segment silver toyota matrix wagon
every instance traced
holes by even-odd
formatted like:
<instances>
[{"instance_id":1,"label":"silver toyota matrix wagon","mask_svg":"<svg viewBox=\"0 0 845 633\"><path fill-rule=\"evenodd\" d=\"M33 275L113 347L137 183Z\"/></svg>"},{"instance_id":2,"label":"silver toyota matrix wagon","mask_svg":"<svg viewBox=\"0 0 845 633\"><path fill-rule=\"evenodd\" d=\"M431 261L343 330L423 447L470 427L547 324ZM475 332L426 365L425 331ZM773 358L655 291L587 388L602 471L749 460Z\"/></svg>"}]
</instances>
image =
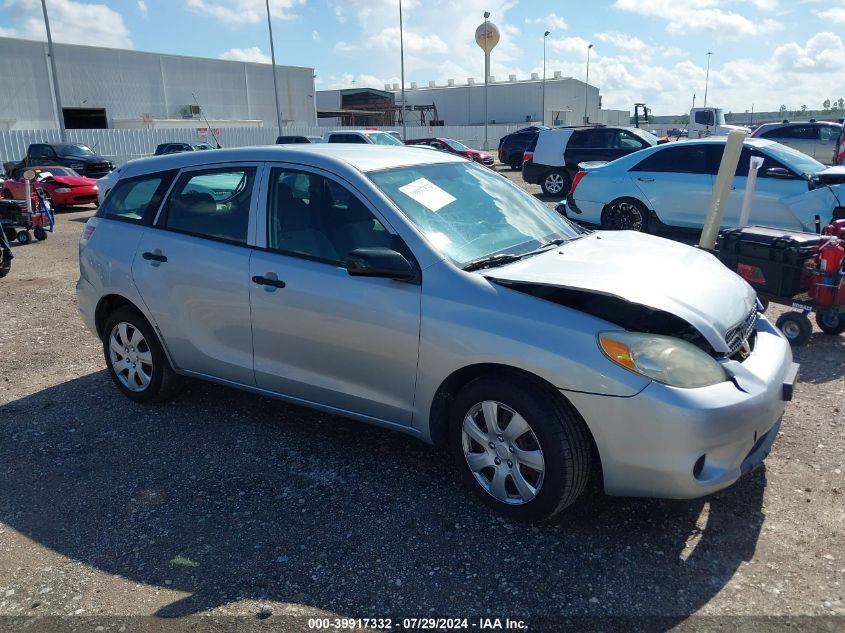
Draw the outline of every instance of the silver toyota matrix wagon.
<instances>
[{"instance_id":1,"label":"silver toyota matrix wagon","mask_svg":"<svg viewBox=\"0 0 845 633\"><path fill-rule=\"evenodd\" d=\"M797 369L786 340L760 312L754 290L709 253L649 235L629 232L590 232L576 226L498 174L459 157L423 149L336 144L320 146L259 147L164 156L128 162L82 233L77 289L82 317L103 343L106 365L118 389L134 401L151 403L173 397L186 377L204 379L398 430L446 447L479 497L506 515L533 521L550 517L575 501L594 476L608 494L677 498L698 497L726 487L764 460L774 442Z\"/></svg>"}]
</instances>

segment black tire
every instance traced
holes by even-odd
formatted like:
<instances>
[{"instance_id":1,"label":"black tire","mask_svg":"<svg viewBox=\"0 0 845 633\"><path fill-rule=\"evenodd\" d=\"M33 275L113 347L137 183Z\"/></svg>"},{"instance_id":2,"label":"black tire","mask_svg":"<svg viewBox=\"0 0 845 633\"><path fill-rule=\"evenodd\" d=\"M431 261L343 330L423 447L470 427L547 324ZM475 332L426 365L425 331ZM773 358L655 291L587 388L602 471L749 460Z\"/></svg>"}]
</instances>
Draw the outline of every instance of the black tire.
<instances>
[{"instance_id":1,"label":"black tire","mask_svg":"<svg viewBox=\"0 0 845 633\"><path fill-rule=\"evenodd\" d=\"M103 331L103 353L109 373L116 386L127 398L140 403L150 403L166 401L177 395L184 383L184 379L173 371L160 342L154 330L143 315L135 307L124 306L114 311L107 319ZM113 365L110 353L110 337L120 323L126 323L130 328L138 330L146 343L142 351L149 351L152 359L149 384L144 389L134 390L127 387L118 376Z\"/></svg>"},{"instance_id":2,"label":"black tire","mask_svg":"<svg viewBox=\"0 0 845 633\"><path fill-rule=\"evenodd\" d=\"M14 199L14 198L10 190L6 189L3 189L2 193L2 197L6 199Z\"/></svg>"},{"instance_id":3,"label":"black tire","mask_svg":"<svg viewBox=\"0 0 845 633\"><path fill-rule=\"evenodd\" d=\"M2 228L8 241L10 242L15 240L17 236L17 230L10 226L7 225Z\"/></svg>"},{"instance_id":4,"label":"black tire","mask_svg":"<svg viewBox=\"0 0 845 633\"><path fill-rule=\"evenodd\" d=\"M25 245L31 243L32 239L31 235L28 231L22 230L17 233L17 240L20 244Z\"/></svg>"},{"instance_id":5,"label":"black tire","mask_svg":"<svg viewBox=\"0 0 845 633\"><path fill-rule=\"evenodd\" d=\"M564 171L558 170L552 170L545 175L541 181L541 187L545 195L551 197L558 197L563 198L568 194L571 184L568 174Z\"/></svg>"},{"instance_id":6,"label":"black tire","mask_svg":"<svg viewBox=\"0 0 845 633\"><path fill-rule=\"evenodd\" d=\"M511 157L509 164L511 170L516 171L521 171L522 167L522 159L519 155L515 155Z\"/></svg>"},{"instance_id":7,"label":"black tire","mask_svg":"<svg viewBox=\"0 0 845 633\"><path fill-rule=\"evenodd\" d=\"M812 334L812 325L809 319L803 313L795 311L791 311L783 314L777 319L776 324L792 346L800 346L806 344L809 340Z\"/></svg>"},{"instance_id":8,"label":"black tire","mask_svg":"<svg viewBox=\"0 0 845 633\"><path fill-rule=\"evenodd\" d=\"M496 378L477 378L458 393L452 406L449 433L449 449L463 479L480 499L499 513L518 520L539 521L548 519L573 503L586 488L591 471L592 445L586 425L575 410L558 393L539 382L520 377ZM464 450L463 426L465 418L478 404L489 400L499 402L521 415L530 427L530 431L521 435L513 444L528 437L539 444L544 462L544 473L539 485L536 496L524 503L512 504L496 498L482 486L469 466ZM475 442L469 442L472 449L480 455L486 452L491 459L498 454ZM505 481L518 496L513 476L507 473ZM495 447L506 454L507 449L503 445ZM485 476L483 468L478 474ZM498 464L505 466L500 459Z\"/></svg>"},{"instance_id":9,"label":"black tire","mask_svg":"<svg viewBox=\"0 0 845 633\"><path fill-rule=\"evenodd\" d=\"M620 198L609 203L602 212L601 219L601 227L607 230L629 230L641 232L648 232L648 211L644 204L634 198Z\"/></svg>"},{"instance_id":10,"label":"black tire","mask_svg":"<svg viewBox=\"0 0 845 633\"><path fill-rule=\"evenodd\" d=\"M816 323L821 330L826 334L831 335L841 335L845 330L845 320L838 314L834 312L829 312L825 313L816 313L815 317Z\"/></svg>"},{"instance_id":11,"label":"black tire","mask_svg":"<svg viewBox=\"0 0 845 633\"><path fill-rule=\"evenodd\" d=\"M43 227L39 226L34 228L33 232L34 236L37 240L42 241L47 239L48 235L47 231Z\"/></svg>"}]
</instances>

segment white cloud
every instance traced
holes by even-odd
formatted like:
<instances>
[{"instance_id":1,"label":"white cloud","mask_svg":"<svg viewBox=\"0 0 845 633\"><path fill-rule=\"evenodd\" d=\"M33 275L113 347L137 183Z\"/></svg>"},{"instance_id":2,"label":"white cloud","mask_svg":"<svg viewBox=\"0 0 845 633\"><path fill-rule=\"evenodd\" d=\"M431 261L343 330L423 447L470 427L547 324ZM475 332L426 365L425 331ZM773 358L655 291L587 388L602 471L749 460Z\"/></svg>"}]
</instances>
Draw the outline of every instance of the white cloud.
<instances>
[{"instance_id":1,"label":"white cloud","mask_svg":"<svg viewBox=\"0 0 845 633\"><path fill-rule=\"evenodd\" d=\"M586 60L587 49L590 43L582 37L566 37L562 38L549 38L548 45L551 50L560 53L570 53L575 55L582 54ZM598 57L597 52L591 51L591 59Z\"/></svg>"},{"instance_id":2,"label":"white cloud","mask_svg":"<svg viewBox=\"0 0 845 633\"><path fill-rule=\"evenodd\" d=\"M266 5L265 0L186 0L186 5L188 9L194 12L211 16L229 26L258 23L266 20ZM273 19L282 20L288 20L297 17L291 11L294 7L305 4L305 0L270 0L270 11Z\"/></svg>"},{"instance_id":3,"label":"white cloud","mask_svg":"<svg viewBox=\"0 0 845 633\"><path fill-rule=\"evenodd\" d=\"M544 26L548 30L564 30L568 29L568 25L566 21L563 17L558 16L554 13L551 13L546 16L539 18L525 18L525 24L536 24Z\"/></svg>"},{"instance_id":4,"label":"white cloud","mask_svg":"<svg viewBox=\"0 0 845 633\"><path fill-rule=\"evenodd\" d=\"M138 0L137 5L139 12L144 16L146 16L148 12L148 8L146 3L145 0Z\"/></svg>"},{"instance_id":5,"label":"white cloud","mask_svg":"<svg viewBox=\"0 0 845 633\"><path fill-rule=\"evenodd\" d=\"M316 30L312 30L311 36L313 41L319 41L320 39L320 33Z\"/></svg>"},{"instance_id":6,"label":"white cloud","mask_svg":"<svg viewBox=\"0 0 845 633\"><path fill-rule=\"evenodd\" d=\"M220 59L245 62L267 63L271 63L271 58L267 55L258 47L250 47L248 48L232 48L225 52L219 55Z\"/></svg>"},{"instance_id":7,"label":"white cloud","mask_svg":"<svg viewBox=\"0 0 845 633\"><path fill-rule=\"evenodd\" d=\"M840 36L830 32L820 32L809 39L804 46L791 42L776 48L772 58L778 71L785 73L795 72L802 73L822 73L841 72L842 61L845 57L845 47Z\"/></svg>"},{"instance_id":8,"label":"white cloud","mask_svg":"<svg viewBox=\"0 0 845 633\"><path fill-rule=\"evenodd\" d=\"M73 0L50 0L48 6L52 36L55 42L91 45L119 48L133 48L129 30L120 14L104 4L80 2ZM45 40L46 36L41 3L39 0L6 0L3 6L8 13L24 21L21 30L10 31L18 36L30 39Z\"/></svg>"},{"instance_id":9,"label":"white cloud","mask_svg":"<svg viewBox=\"0 0 845 633\"><path fill-rule=\"evenodd\" d=\"M845 6L841 7L833 7L825 10L815 11L814 13L820 18L839 24L845 24Z\"/></svg>"},{"instance_id":10,"label":"white cloud","mask_svg":"<svg viewBox=\"0 0 845 633\"><path fill-rule=\"evenodd\" d=\"M688 0L682 3L675 0L651 0L647 3L640 0L617 0L612 7L628 12L650 17L667 20L666 31L673 34L682 34L700 31L710 32L714 34L717 40L732 40L760 35L783 29L783 24L771 18L761 20L749 18L736 12L719 8L723 4L728 4L726 0ZM773 7L773 3L763 0L758 0L754 4L760 3Z\"/></svg>"}]
</instances>

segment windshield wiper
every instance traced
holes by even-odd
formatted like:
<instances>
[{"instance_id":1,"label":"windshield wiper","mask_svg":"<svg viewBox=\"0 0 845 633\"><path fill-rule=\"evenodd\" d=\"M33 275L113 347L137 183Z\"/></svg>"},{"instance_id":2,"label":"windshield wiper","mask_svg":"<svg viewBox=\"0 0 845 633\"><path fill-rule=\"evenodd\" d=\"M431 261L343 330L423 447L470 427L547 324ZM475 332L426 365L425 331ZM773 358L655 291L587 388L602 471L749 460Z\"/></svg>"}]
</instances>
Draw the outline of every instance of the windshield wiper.
<instances>
[{"instance_id":1,"label":"windshield wiper","mask_svg":"<svg viewBox=\"0 0 845 633\"><path fill-rule=\"evenodd\" d=\"M507 253L488 256L470 262L461 267L465 271L473 271L485 268L511 263L521 259L526 255L521 255Z\"/></svg>"}]
</instances>

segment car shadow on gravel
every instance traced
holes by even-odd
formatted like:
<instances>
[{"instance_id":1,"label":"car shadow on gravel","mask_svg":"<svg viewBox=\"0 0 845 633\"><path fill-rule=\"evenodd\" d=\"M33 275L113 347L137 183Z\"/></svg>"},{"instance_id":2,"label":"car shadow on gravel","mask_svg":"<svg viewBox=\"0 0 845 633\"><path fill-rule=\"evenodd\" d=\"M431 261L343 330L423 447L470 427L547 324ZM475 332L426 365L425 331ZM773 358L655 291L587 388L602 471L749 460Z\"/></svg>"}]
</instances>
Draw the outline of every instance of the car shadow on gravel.
<instances>
[{"instance_id":1,"label":"car shadow on gravel","mask_svg":"<svg viewBox=\"0 0 845 633\"><path fill-rule=\"evenodd\" d=\"M815 384L823 384L843 379L845 375L845 335L831 335L815 330L806 346L793 347L794 360L802 365L797 378L799 382Z\"/></svg>"},{"instance_id":2,"label":"car shadow on gravel","mask_svg":"<svg viewBox=\"0 0 845 633\"><path fill-rule=\"evenodd\" d=\"M477 615L541 617L616 615L662 615L681 621L707 603L754 553L763 520L764 468L750 474L735 486L705 500L669 501L588 496L550 524L522 525L494 515L462 488L442 452L403 435L210 384L193 383L175 402L158 406L138 406L121 397L103 370L0 406L0 520L39 544L93 568L140 583L187 592L188 596L157 611L159 616L174 617L202 612L246 599L292 603L357 617Z\"/></svg>"}]
</instances>

